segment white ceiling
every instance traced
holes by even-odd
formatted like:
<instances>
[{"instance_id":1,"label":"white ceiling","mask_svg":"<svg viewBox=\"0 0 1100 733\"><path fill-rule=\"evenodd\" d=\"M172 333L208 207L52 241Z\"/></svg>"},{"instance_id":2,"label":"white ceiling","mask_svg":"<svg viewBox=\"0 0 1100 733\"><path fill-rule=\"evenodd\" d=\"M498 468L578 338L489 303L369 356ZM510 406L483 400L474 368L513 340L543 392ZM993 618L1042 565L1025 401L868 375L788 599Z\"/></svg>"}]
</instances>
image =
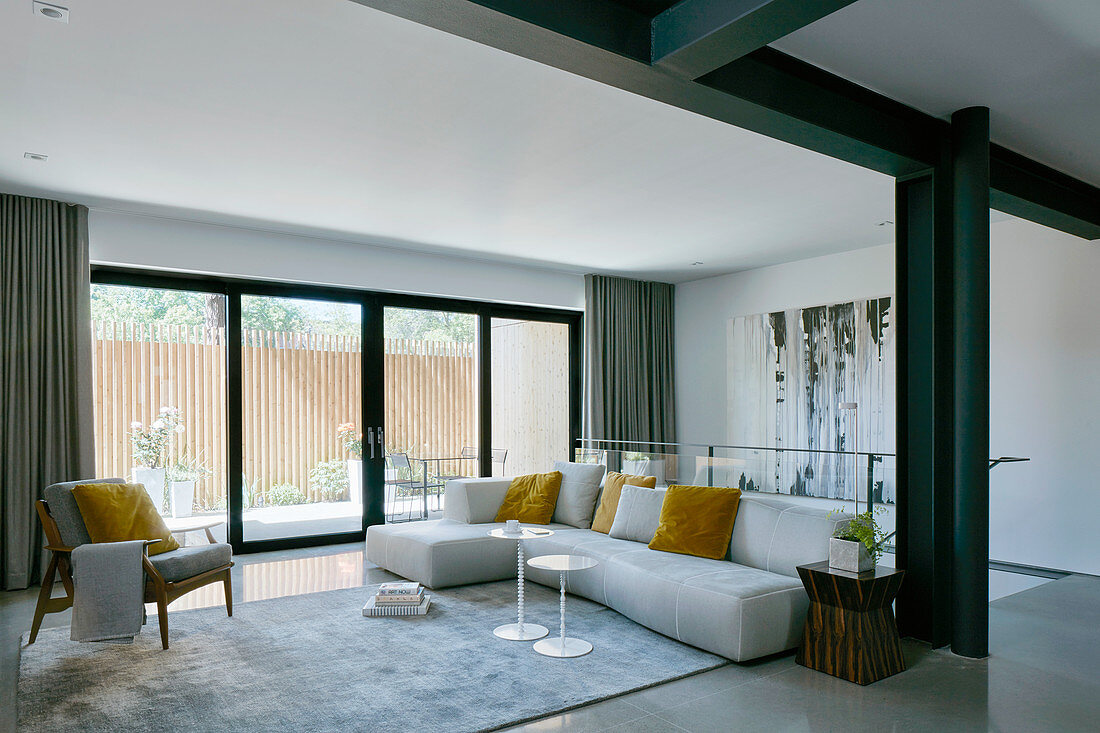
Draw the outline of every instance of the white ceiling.
<instances>
[{"instance_id":1,"label":"white ceiling","mask_svg":"<svg viewBox=\"0 0 1100 733\"><path fill-rule=\"evenodd\" d=\"M192 0L170 3L129 0L71 0L68 26L34 16L30 0L6 0L0 12L0 190L41 194L111 208L403 246L422 251L461 251L477 257L681 281L741 269L886 243L893 231L877 224L893 218L892 179L342 0ZM24 151L47 153L48 163L24 160Z\"/></svg>"},{"instance_id":2,"label":"white ceiling","mask_svg":"<svg viewBox=\"0 0 1100 733\"><path fill-rule=\"evenodd\" d=\"M861 0L772 44L776 48L936 116L947 118L953 110L981 104L991 109L991 137L993 141L1095 185L1100 185L1100 145L1096 144L1100 121L1100 0Z\"/></svg>"}]
</instances>

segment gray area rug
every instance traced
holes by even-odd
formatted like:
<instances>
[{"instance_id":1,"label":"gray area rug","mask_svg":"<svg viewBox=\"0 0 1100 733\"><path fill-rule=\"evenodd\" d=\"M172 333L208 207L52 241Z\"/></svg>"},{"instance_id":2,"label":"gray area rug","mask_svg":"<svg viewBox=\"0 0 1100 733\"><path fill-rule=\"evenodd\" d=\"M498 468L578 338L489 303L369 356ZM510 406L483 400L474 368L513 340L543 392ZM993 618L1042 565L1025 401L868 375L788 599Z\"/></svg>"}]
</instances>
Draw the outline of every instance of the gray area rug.
<instances>
[{"instance_id":1,"label":"gray area rug","mask_svg":"<svg viewBox=\"0 0 1100 733\"><path fill-rule=\"evenodd\" d=\"M24 731L331 731L405 729L431 732L492 729L538 717L726 664L726 660L659 635L598 604L568 596L566 632L594 643L593 653L574 659L549 659L535 653L530 642L505 641L492 636L494 626L515 620L515 583L510 581L434 591L429 615L417 618L364 618L360 612L374 586L238 604L233 618L227 618L223 607L171 613L171 649L161 651L155 615L132 646L83 644L68 641L69 628L44 629L35 645L22 645L19 684L19 730ZM528 619L557 631L558 593L542 586L527 584Z\"/></svg>"}]
</instances>

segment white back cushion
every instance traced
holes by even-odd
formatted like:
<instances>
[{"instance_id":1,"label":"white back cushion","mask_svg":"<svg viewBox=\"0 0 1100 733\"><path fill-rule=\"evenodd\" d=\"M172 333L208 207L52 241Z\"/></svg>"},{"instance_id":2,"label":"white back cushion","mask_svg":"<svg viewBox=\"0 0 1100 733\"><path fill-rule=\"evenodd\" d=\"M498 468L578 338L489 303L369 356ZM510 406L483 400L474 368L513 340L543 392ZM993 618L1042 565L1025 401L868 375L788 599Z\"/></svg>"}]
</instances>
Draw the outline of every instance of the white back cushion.
<instances>
[{"instance_id":1,"label":"white back cushion","mask_svg":"<svg viewBox=\"0 0 1100 733\"><path fill-rule=\"evenodd\" d=\"M838 526L850 520L850 515L827 509L801 505L779 499L742 494L730 543L730 559L736 563L797 578L796 566L825 560L828 556L828 541Z\"/></svg>"},{"instance_id":2,"label":"white back cushion","mask_svg":"<svg viewBox=\"0 0 1100 733\"><path fill-rule=\"evenodd\" d=\"M450 480L445 484L443 517L470 524L494 522L512 479L507 477L488 477L484 478L467 478Z\"/></svg>"},{"instance_id":3,"label":"white back cushion","mask_svg":"<svg viewBox=\"0 0 1100 733\"><path fill-rule=\"evenodd\" d=\"M629 540L647 544L652 540L658 526L660 513L665 494L665 489L651 489L627 484L623 486L613 522L608 535L613 538Z\"/></svg>"},{"instance_id":4,"label":"white back cushion","mask_svg":"<svg viewBox=\"0 0 1100 733\"><path fill-rule=\"evenodd\" d=\"M562 472L562 480L553 517L551 522L564 524L583 529L590 529L595 508L595 504L600 492L600 484L606 470L603 464L587 464L564 462L555 462L553 470Z\"/></svg>"}]
</instances>

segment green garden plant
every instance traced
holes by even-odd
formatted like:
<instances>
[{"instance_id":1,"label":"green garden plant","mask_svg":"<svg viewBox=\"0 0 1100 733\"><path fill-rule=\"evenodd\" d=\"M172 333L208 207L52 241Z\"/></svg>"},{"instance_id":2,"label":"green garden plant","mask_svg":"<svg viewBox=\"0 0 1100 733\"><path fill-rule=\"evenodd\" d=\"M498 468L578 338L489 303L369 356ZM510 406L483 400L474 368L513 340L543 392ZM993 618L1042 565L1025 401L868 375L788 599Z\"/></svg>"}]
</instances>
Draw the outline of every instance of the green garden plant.
<instances>
[{"instance_id":1,"label":"green garden plant","mask_svg":"<svg viewBox=\"0 0 1100 733\"><path fill-rule=\"evenodd\" d=\"M341 458L317 463L309 472L309 486L320 495L322 501L338 501L346 496L350 488L347 465Z\"/></svg>"},{"instance_id":2,"label":"green garden plant","mask_svg":"<svg viewBox=\"0 0 1100 733\"><path fill-rule=\"evenodd\" d=\"M308 499L304 493L295 485L287 483L280 483L271 487L267 493L266 501L267 505L274 506L283 506L298 505L308 503Z\"/></svg>"}]
</instances>

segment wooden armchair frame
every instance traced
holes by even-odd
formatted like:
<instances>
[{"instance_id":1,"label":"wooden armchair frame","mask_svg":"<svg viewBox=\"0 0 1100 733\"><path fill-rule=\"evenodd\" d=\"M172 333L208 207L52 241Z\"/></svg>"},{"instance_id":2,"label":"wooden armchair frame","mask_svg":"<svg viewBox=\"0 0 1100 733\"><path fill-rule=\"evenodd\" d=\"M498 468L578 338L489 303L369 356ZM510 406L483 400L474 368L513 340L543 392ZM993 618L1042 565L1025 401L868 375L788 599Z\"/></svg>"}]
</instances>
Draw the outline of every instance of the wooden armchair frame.
<instances>
[{"instance_id":1,"label":"wooden armchair frame","mask_svg":"<svg viewBox=\"0 0 1100 733\"><path fill-rule=\"evenodd\" d=\"M34 643L40 629L45 614L60 612L73 606L74 588L72 576L71 553L75 548L67 546L63 543L57 524L46 501L40 499L35 503L47 540L45 548L52 553L44 574L30 632L28 643ZM200 587L219 581L223 583L227 616L232 617L232 587L231 574L232 562L180 581L166 581L147 556L143 556L143 568L147 578L144 593L144 603L157 603L162 649L169 649L167 606L181 596ZM60 574L65 596L51 597L56 574Z\"/></svg>"}]
</instances>

